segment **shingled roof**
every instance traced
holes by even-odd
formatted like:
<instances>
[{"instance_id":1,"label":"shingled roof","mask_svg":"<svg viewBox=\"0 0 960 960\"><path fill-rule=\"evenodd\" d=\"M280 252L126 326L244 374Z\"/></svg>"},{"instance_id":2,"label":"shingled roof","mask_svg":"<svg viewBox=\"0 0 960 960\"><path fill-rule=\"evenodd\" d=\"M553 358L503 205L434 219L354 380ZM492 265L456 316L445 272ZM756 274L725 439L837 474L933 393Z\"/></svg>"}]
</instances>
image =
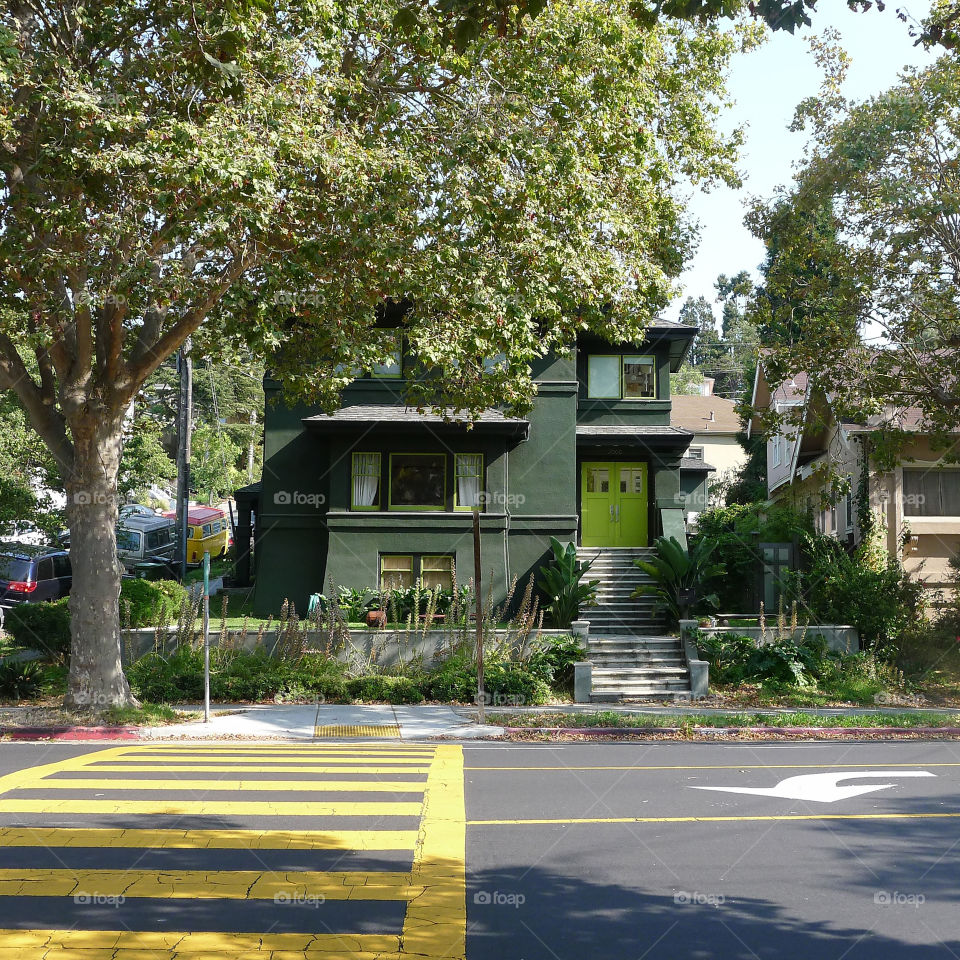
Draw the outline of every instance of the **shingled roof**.
<instances>
[{"instance_id":1,"label":"shingled roof","mask_svg":"<svg viewBox=\"0 0 960 960\"><path fill-rule=\"evenodd\" d=\"M674 395L672 399L671 424L692 431L696 434L708 433L723 434L734 434L740 431L741 425L733 401L719 396L683 395Z\"/></svg>"}]
</instances>

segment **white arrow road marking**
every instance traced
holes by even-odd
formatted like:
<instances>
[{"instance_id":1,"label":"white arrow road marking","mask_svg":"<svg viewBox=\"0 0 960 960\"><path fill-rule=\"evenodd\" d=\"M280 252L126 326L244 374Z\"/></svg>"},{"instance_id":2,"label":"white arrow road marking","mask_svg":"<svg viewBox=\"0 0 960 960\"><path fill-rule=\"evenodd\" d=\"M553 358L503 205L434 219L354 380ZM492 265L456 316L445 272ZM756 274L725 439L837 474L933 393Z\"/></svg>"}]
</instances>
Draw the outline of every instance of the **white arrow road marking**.
<instances>
[{"instance_id":1,"label":"white arrow road marking","mask_svg":"<svg viewBox=\"0 0 960 960\"><path fill-rule=\"evenodd\" d=\"M855 779L873 779L883 777L933 777L937 775L926 771L894 770L896 771L835 772L795 776L782 780L774 787L767 788L694 786L694 789L830 803L868 793L894 787L894 783L875 784L864 786L840 786L837 781Z\"/></svg>"}]
</instances>

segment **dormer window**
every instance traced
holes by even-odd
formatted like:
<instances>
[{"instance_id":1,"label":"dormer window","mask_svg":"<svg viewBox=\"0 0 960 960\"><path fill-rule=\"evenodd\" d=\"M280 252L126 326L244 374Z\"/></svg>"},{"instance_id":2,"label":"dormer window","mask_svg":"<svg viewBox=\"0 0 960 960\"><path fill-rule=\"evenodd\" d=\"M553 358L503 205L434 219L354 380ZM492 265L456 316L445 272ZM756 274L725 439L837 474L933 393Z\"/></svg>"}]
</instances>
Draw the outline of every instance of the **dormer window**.
<instances>
[{"instance_id":1,"label":"dormer window","mask_svg":"<svg viewBox=\"0 0 960 960\"><path fill-rule=\"evenodd\" d=\"M587 357L587 396L591 399L616 399L633 400L656 399L656 360L651 356L613 354L592 354Z\"/></svg>"}]
</instances>

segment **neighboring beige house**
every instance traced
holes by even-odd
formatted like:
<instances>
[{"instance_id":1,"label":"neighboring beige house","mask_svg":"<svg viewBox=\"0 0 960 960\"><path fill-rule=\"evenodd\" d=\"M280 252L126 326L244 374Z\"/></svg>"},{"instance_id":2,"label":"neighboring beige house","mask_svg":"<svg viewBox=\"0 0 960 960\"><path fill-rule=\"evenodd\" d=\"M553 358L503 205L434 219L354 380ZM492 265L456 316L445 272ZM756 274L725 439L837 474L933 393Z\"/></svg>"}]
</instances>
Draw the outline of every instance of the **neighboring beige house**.
<instances>
[{"instance_id":1,"label":"neighboring beige house","mask_svg":"<svg viewBox=\"0 0 960 960\"><path fill-rule=\"evenodd\" d=\"M685 454L686 458L703 460L714 468L716 472L711 481L728 479L746 463L749 456L736 438L742 427L733 400L711 395L676 395L672 397L671 425L695 433L690 446Z\"/></svg>"},{"instance_id":2,"label":"neighboring beige house","mask_svg":"<svg viewBox=\"0 0 960 960\"><path fill-rule=\"evenodd\" d=\"M858 518L861 497L865 495L874 517L882 524L887 552L901 559L905 569L933 592L948 587L949 559L960 552L960 465L946 462L950 451L933 452L917 410L890 410L861 424L837 419L827 396L815 389L806 375L798 375L791 381L771 390L761 363L758 367L752 404L756 410L802 407L802 419L798 427L767 437L768 494L771 500L792 503L796 509L812 513L816 529L840 540L853 549L863 539ZM881 428L894 424L911 435L897 466L890 472L880 472L870 460L871 442ZM960 435L951 452L960 456ZM756 417L747 430L762 429Z\"/></svg>"}]
</instances>

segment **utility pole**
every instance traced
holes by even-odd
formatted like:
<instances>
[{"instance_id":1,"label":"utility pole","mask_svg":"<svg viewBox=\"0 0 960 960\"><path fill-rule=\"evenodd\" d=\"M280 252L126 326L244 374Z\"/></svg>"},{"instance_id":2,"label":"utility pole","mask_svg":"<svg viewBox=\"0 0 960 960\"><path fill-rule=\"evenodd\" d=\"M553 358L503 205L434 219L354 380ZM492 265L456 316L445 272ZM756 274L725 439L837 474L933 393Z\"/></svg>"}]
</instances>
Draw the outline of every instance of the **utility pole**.
<instances>
[{"instance_id":1,"label":"utility pole","mask_svg":"<svg viewBox=\"0 0 960 960\"><path fill-rule=\"evenodd\" d=\"M250 434L248 445L247 458L247 480L248 484L253 483L253 478L255 451L255 429L257 421L256 410L251 408L249 416Z\"/></svg>"},{"instance_id":2,"label":"utility pole","mask_svg":"<svg viewBox=\"0 0 960 960\"><path fill-rule=\"evenodd\" d=\"M181 581L185 578L186 572L190 478L192 418L192 379L191 338L187 339L179 351L177 365L179 377L177 472L177 499L176 508L177 560Z\"/></svg>"}]
</instances>

